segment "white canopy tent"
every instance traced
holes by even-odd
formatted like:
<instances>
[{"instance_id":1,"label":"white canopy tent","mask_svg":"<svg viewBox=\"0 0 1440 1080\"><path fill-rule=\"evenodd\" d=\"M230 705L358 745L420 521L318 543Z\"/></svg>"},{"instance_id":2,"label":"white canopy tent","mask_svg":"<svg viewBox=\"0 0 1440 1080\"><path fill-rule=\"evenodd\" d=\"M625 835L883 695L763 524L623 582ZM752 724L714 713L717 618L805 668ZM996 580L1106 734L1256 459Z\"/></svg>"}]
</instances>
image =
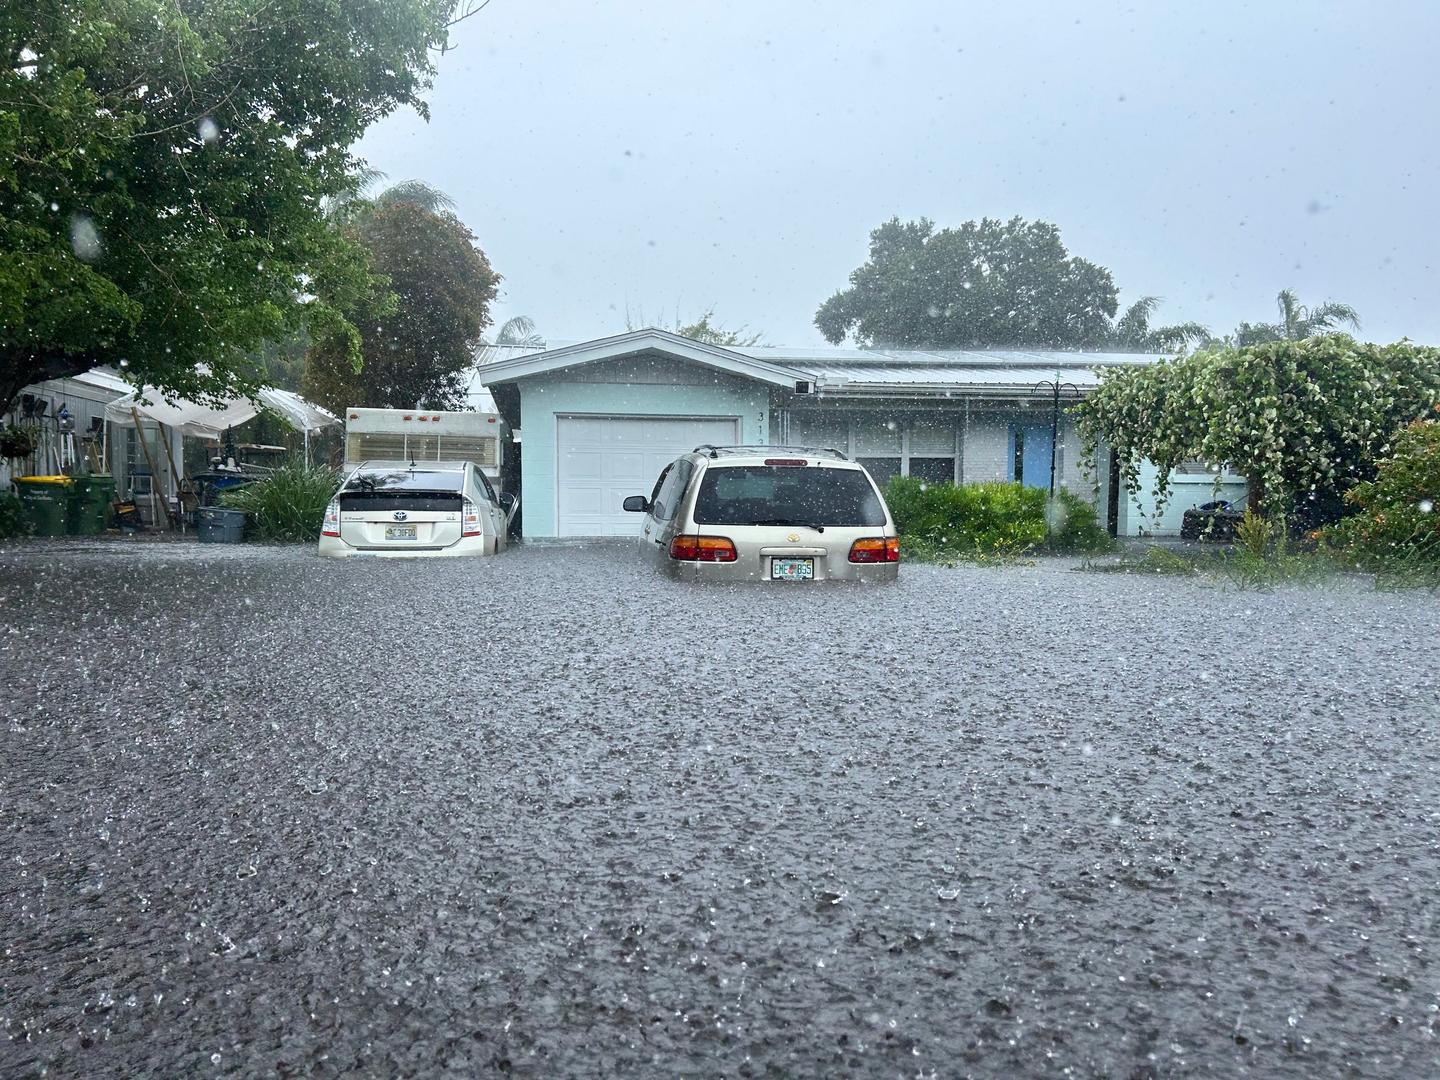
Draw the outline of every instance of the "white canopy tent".
<instances>
[{"instance_id":1,"label":"white canopy tent","mask_svg":"<svg viewBox=\"0 0 1440 1080\"><path fill-rule=\"evenodd\" d=\"M166 426L188 436L212 440L220 440L227 429L238 426L254 418L264 408L272 411L296 430L308 434L340 421L334 415L291 392L272 388L262 388L258 393L258 403L244 398L226 399L214 406L183 399L167 402L155 388L146 387L142 391L128 394L106 405L106 420L121 426L135 426L137 418Z\"/></svg>"}]
</instances>

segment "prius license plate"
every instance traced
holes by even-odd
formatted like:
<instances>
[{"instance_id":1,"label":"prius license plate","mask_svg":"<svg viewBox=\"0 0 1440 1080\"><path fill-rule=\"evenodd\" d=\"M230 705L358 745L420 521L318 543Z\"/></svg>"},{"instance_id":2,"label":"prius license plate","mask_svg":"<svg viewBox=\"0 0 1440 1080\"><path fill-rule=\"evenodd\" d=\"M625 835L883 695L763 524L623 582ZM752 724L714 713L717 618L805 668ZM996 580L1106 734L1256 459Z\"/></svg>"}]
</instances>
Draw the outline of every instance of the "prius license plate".
<instances>
[{"instance_id":1,"label":"prius license plate","mask_svg":"<svg viewBox=\"0 0 1440 1080\"><path fill-rule=\"evenodd\" d=\"M385 530L385 540L413 540L417 538L417 525L388 525Z\"/></svg>"},{"instance_id":2,"label":"prius license plate","mask_svg":"<svg viewBox=\"0 0 1440 1080\"><path fill-rule=\"evenodd\" d=\"M814 558L772 558L771 563L771 579L776 580L791 580L795 581L810 580L814 578Z\"/></svg>"}]
</instances>

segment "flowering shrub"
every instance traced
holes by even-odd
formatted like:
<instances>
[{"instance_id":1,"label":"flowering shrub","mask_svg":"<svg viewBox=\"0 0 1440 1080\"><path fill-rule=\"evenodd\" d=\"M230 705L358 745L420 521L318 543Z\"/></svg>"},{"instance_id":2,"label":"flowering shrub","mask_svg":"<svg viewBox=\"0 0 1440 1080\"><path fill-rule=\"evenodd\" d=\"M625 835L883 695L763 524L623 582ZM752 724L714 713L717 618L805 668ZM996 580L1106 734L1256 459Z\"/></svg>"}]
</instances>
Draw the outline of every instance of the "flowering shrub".
<instances>
[{"instance_id":1,"label":"flowering shrub","mask_svg":"<svg viewBox=\"0 0 1440 1080\"><path fill-rule=\"evenodd\" d=\"M1440 561L1440 440L1440 420L1420 420L1403 429L1392 438L1390 455L1378 463L1374 481L1357 484L1347 494L1345 499L1359 511L1326 531L1326 539L1363 563L1374 564L1399 559L1420 559Z\"/></svg>"}]
</instances>

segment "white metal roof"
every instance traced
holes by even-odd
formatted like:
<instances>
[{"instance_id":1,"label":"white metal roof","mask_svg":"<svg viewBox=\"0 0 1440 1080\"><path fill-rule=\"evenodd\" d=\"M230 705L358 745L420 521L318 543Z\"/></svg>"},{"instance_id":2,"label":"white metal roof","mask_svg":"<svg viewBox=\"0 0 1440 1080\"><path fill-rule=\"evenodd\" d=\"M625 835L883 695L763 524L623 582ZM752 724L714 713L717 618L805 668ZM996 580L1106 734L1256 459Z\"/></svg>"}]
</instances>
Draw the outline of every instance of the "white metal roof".
<instances>
[{"instance_id":1,"label":"white metal roof","mask_svg":"<svg viewBox=\"0 0 1440 1080\"><path fill-rule=\"evenodd\" d=\"M885 366L998 367L1021 368L1091 367L1119 364L1152 363L1163 357L1156 354L1061 350L929 350L888 348L756 346L729 346L731 350L756 358L805 367L840 365Z\"/></svg>"},{"instance_id":2,"label":"white metal roof","mask_svg":"<svg viewBox=\"0 0 1440 1080\"><path fill-rule=\"evenodd\" d=\"M693 340L668 331L650 328L483 364L485 382L490 385L594 362L655 353L671 356L717 370L792 389L796 381L808 377L789 365L750 356L736 350Z\"/></svg>"},{"instance_id":3,"label":"white metal roof","mask_svg":"<svg viewBox=\"0 0 1440 1080\"><path fill-rule=\"evenodd\" d=\"M134 390L133 385L127 382L110 368L101 366L93 368L85 372L70 376L74 381L112 392L118 396L129 394Z\"/></svg>"},{"instance_id":4,"label":"white metal roof","mask_svg":"<svg viewBox=\"0 0 1440 1080\"><path fill-rule=\"evenodd\" d=\"M653 328L550 349L494 345L483 350L469 390L474 407L493 409L483 383L503 382L585 364L645 353L661 353L788 388L796 382L810 381L819 395L907 394L925 396L1005 393L1014 390L1028 391L1038 382L1057 379L1082 391L1098 386L1097 369L1109 366L1151 364L1165 357L1157 354L1047 350L934 350L808 346L794 347L759 345L721 347L697 342Z\"/></svg>"}]
</instances>

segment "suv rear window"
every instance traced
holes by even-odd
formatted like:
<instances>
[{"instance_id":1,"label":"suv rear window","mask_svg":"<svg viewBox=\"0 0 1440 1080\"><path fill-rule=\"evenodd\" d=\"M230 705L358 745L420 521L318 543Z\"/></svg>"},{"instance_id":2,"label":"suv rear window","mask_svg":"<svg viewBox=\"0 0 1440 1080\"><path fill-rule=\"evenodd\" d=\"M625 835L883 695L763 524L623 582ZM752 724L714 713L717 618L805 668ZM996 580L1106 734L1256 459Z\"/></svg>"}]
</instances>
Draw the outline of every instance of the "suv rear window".
<instances>
[{"instance_id":1,"label":"suv rear window","mask_svg":"<svg viewBox=\"0 0 1440 1080\"><path fill-rule=\"evenodd\" d=\"M693 514L697 524L805 524L835 526L850 525L883 526L886 520L883 505L866 475L857 469L752 465L710 467L703 477Z\"/></svg>"}]
</instances>

